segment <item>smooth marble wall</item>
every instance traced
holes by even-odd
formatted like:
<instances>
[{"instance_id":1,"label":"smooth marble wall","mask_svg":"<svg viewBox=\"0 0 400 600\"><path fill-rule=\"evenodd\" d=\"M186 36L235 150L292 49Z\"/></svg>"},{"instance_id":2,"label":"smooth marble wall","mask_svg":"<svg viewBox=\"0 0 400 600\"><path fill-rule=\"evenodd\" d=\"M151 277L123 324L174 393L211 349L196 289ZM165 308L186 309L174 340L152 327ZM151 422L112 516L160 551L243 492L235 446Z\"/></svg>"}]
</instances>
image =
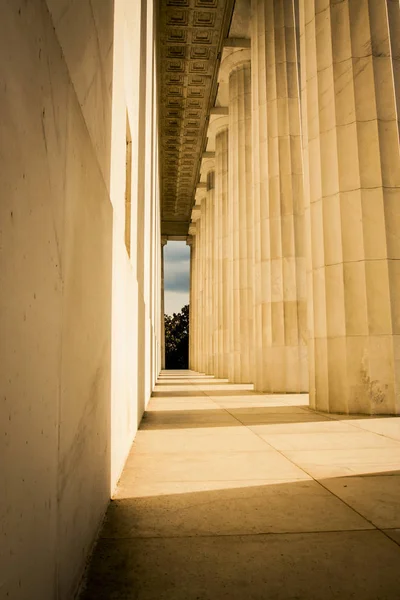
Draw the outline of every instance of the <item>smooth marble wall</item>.
<instances>
[{"instance_id":1,"label":"smooth marble wall","mask_svg":"<svg viewBox=\"0 0 400 600\"><path fill-rule=\"evenodd\" d=\"M159 201L157 185L155 106L152 2L135 3L107 0L101 2L56 0L2 3L0 25L1 68L0 111L0 388L0 519L1 525L0 596L22 600L35 598L68 600L74 596L113 489L121 471L160 364L160 270ZM133 164L131 257L125 247L125 173L127 112L131 127ZM136 251L140 234L146 241L142 255ZM146 42L146 52L137 53L138 44ZM140 302L145 319L140 322ZM138 114L144 117L139 131ZM146 161L155 167L145 170Z\"/></svg>"},{"instance_id":2,"label":"smooth marble wall","mask_svg":"<svg viewBox=\"0 0 400 600\"><path fill-rule=\"evenodd\" d=\"M111 488L115 487L150 394L155 375L161 365L161 296L161 241L159 229L159 198L155 177L157 173L155 113L155 70L153 48L153 21L152 3L145 0L135 3L126 0L115 3L115 23L112 134L112 149L110 195L113 209L112 372L112 459ZM132 141L131 209L131 256L128 255L125 244L125 188L126 126L128 118Z\"/></svg>"},{"instance_id":3,"label":"smooth marble wall","mask_svg":"<svg viewBox=\"0 0 400 600\"><path fill-rule=\"evenodd\" d=\"M86 556L90 550L110 497L110 395L112 250L112 212L106 179L79 103L47 5L41 0L27 3L3 3L0 23L1 69L3 80L0 95L1 133L0 143L1 179L0 217L1 239L0 262L0 378L1 384L0 439L1 595L19 599L44 598L71 598L82 574ZM101 124L103 138L109 138L111 117L109 113ZM110 63L102 76L110 78Z\"/></svg>"}]
</instances>

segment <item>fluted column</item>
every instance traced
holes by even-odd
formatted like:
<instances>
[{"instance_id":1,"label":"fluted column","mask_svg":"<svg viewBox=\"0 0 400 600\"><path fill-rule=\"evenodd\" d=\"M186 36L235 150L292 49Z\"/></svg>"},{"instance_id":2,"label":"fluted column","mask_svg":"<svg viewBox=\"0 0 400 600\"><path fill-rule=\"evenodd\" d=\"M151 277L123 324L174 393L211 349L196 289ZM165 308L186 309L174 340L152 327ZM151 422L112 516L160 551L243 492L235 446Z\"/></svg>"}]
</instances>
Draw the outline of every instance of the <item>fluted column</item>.
<instances>
[{"instance_id":1,"label":"fluted column","mask_svg":"<svg viewBox=\"0 0 400 600\"><path fill-rule=\"evenodd\" d=\"M213 222L212 241L213 252L212 257L212 274L213 272L212 282L213 288L212 293L213 333L213 355L214 359L213 368L213 374L218 377L220 372L221 352L221 332L219 304L220 300L218 275L219 273L220 231L220 208L216 192L216 172L215 170L213 179L214 187L213 194L214 198L213 205L213 214L212 218Z\"/></svg>"},{"instance_id":2,"label":"fluted column","mask_svg":"<svg viewBox=\"0 0 400 600\"><path fill-rule=\"evenodd\" d=\"M190 247L190 275L189 298L189 357L188 364L189 368L193 368L192 365L194 361L195 347L194 343L195 315L194 301L195 287L195 237L192 233L195 226L196 225L189 227L189 234L185 243Z\"/></svg>"},{"instance_id":3,"label":"fluted column","mask_svg":"<svg viewBox=\"0 0 400 600\"><path fill-rule=\"evenodd\" d=\"M215 184L214 207L214 256L213 260L214 268L214 291L213 302L215 323L214 364L214 374L218 377L228 377L225 354L227 346L226 333L224 337L224 323L227 329L227 314L228 294L226 278L223 274L226 266L224 240L227 230L227 209L226 205L227 199L227 181L228 167L227 162L228 158L227 145L228 135L227 131L229 119L227 115L211 115L207 134L209 143L215 148ZM229 109L219 109L227 113Z\"/></svg>"},{"instance_id":4,"label":"fluted column","mask_svg":"<svg viewBox=\"0 0 400 600\"><path fill-rule=\"evenodd\" d=\"M216 316L214 308L214 210L215 174L215 162L213 158L204 158L201 167L201 181L206 184L206 196L201 205L201 216L202 222L204 216L204 236L203 240L205 261L204 282L204 337L205 365L204 369L207 374L214 374L215 342L215 334Z\"/></svg>"},{"instance_id":5,"label":"fluted column","mask_svg":"<svg viewBox=\"0 0 400 600\"><path fill-rule=\"evenodd\" d=\"M200 334L199 330L201 326L201 321L200 286L200 237L199 233L200 223L199 219L200 213L200 207L196 205L192 211L192 221L189 228L189 233L192 237L191 258L191 278L190 289L191 293L190 298L191 299L189 333L191 342L190 368L196 371L201 371L199 362L200 358Z\"/></svg>"},{"instance_id":6,"label":"fluted column","mask_svg":"<svg viewBox=\"0 0 400 600\"><path fill-rule=\"evenodd\" d=\"M232 356L228 378L235 382L251 382L253 378L252 368L253 342L253 253L252 231L253 223L252 186L251 125L251 80L250 51L239 49L228 55L221 64L220 81L229 80L229 176L228 180L229 224L229 253L232 258L231 273L233 288L231 299L230 321L232 338Z\"/></svg>"},{"instance_id":7,"label":"fluted column","mask_svg":"<svg viewBox=\"0 0 400 600\"><path fill-rule=\"evenodd\" d=\"M216 135L215 145L216 159L216 180L217 186L216 191L220 209L220 258L218 275L219 281L219 295L220 299L219 314L221 329L221 368L219 376L227 379L229 375L229 364L231 341L231 324L229 320L229 306L231 291L228 284L229 262L228 246L229 230L228 184L228 150L229 140L228 119L225 124L219 123L222 125L219 129Z\"/></svg>"},{"instance_id":8,"label":"fluted column","mask_svg":"<svg viewBox=\"0 0 400 600\"><path fill-rule=\"evenodd\" d=\"M200 207L200 216L198 222L198 229L199 271L199 312L198 310L199 326L198 332L199 338L198 342L199 352L199 371L206 373L206 343L207 339L206 330L206 225L206 190L202 188L198 188L198 192L200 197L199 203Z\"/></svg>"},{"instance_id":9,"label":"fluted column","mask_svg":"<svg viewBox=\"0 0 400 600\"><path fill-rule=\"evenodd\" d=\"M208 374L214 374L214 322L213 299L213 256L214 252L213 243L213 234L214 224L213 220L214 214L214 170L207 172L207 191L205 228L206 236L206 268L205 281L206 285L205 308L206 355L206 363L205 372Z\"/></svg>"},{"instance_id":10,"label":"fluted column","mask_svg":"<svg viewBox=\"0 0 400 600\"><path fill-rule=\"evenodd\" d=\"M400 165L398 111L400 9L398 1L352 0L317 2L313 0L302 0L301 7L304 138L305 163L307 167L306 192L309 202L308 217L311 246L309 266L313 311L311 326L311 350L312 362L310 392L312 406L329 412L387 414L400 412L400 367L399 363L400 303Z\"/></svg>"},{"instance_id":11,"label":"fluted column","mask_svg":"<svg viewBox=\"0 0 400 600\"><path fill-rule=\"evenodd\" d=\"M306 262L299 93L294 8L294 0L252 0L253 134L253 171L255 212L255 341L257 356L255 384L257 389L272 392L302 392L308 389L306 300Z\"/></svg>"},{"instance_id":12,"label":"fluted column","mask_svg":"<svg viewBox=\"0 0 400 600\"><path fill-rule=\"evenodd\" d=\"M164 247L167 243L167 236L161 236L161 316L160 314L161 322L161 368L165 370L165 298L164 275Z\"/></svg>"}]
</instances>

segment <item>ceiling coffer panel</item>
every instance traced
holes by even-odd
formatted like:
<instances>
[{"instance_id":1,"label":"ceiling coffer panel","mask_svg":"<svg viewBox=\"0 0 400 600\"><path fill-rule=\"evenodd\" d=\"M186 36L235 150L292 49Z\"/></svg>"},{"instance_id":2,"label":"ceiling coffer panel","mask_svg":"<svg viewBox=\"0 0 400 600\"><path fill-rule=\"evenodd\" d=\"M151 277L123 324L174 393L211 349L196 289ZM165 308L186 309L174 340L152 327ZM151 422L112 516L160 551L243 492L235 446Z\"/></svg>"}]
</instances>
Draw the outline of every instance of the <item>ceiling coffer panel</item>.
<instances>
[{"instance_id":1,"label":"ceiling coffer panel","mask_svg":"<svg viewBox=\"0 0 400 600\"><path fill-rule=\"evenodd\" d=\"M176 230L181 236L183 230L188 229L196 185L198 180L201 156L204 149L209 110L215 101L217 73L223 41L227 34L232 15L234 0L158 0L158 62L160 133L160 165L162 212L162 233L172 235L176 222Z\"/></svg>"}]
</instances>

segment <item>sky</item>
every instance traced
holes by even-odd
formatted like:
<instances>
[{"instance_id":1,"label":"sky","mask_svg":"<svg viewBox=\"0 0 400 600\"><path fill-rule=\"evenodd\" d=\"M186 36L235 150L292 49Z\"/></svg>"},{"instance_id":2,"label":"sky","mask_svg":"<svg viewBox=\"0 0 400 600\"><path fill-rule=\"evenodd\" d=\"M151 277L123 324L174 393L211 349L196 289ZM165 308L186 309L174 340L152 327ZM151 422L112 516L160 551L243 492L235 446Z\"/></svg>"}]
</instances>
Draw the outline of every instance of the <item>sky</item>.
<instances>
[{"instance_id":1,"label":"sky","mask_svg":"<svg viewBox=\"0 0 400 600\"><path fill-rule=\"evenodd\" d=\"M189 302L190 259L190 247L186 245L186 242L177 242L169 241L164 247L164 278L165 300L165 312L168 316L178 312Z\"/></svg>"}]
</instances>

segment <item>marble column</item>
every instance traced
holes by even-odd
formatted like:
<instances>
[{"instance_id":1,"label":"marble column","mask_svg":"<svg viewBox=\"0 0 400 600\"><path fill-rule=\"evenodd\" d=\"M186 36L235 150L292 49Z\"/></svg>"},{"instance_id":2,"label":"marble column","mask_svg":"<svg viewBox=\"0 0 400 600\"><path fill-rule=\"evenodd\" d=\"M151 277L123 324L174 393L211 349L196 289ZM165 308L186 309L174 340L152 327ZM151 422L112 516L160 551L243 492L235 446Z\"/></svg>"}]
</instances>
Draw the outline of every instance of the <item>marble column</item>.
<instances>
[{"instance_id":1,"label":"marble column","mask_svg":"<svg viewBox=\"0 0 400 600\"><path fill-rule=\"evenodd\" d=\"M227 115L219 115L210 116L210 122L207 134L209 142L215 149L215 188L214 211L214 300L215 328L215 351L214 374L221 379L228 376L226 351L228 347L227 334L229 326L227 312L229 294L227 287L227 279L224 275L226 268L226 241L228 225L227 217L228 153L228 127L229 119ZM228 108L224 112L228 113Z\"/></svg>"},{"instance_id":2,"label":"marble column","mask_svg":"<svg viewBox=\"0 0 400 600\"><path fill-rule=\"evenodd\" d=\"M161 322L161 368L165 370L165 300L164 277L164 247L167 243L167 236L161 236L161 316L160 314Z\"/></svg>"},{"instance_id":3,"label":"marble column","mask_svg":"<svg viewBox=\"0 0 400 600\"><path fill-rule=\"evenodd\" d=\"M194 370L193 364L195 361L194 357L195 353L194 330L195 332L195 310L194 306L195 288L195 280L196 276L195 267L195 259L196 245L195 232L196 226L191 224L189 228L186 244L190 247L190 276L189 299L189 353L188 366Z\"/></svg>"},{"instance_id":4,"label":"marble column","mask_svg":"<svg viewBox=\"0 0 400 600\"><path fill-rule=\"evenodd\" d=\"M200 251L199 246L199 206L195 205L192 210L191 221L188 232L192 239L191 250L190 294L189 333L190 352L189 363L190 370L199 371L199 308L199 255Z\"/></svg>"},{"instance_id":5,"label":"marble column","mask_svg":"<svg viewBox=\"0 0 400 600\"><path fill-rule=\"evenodd\" d=\"M255 342L256 356L255 383L256 389L272 392L303 392L308 390L307 337L306 261L299 92L294 0L252 0L252 62L253 146L255 285Z\"/></svg>"},{"instance_id":6,"label":"marble column","mask_svg":"<svg viewBox=\"0 0 400 600\"><path fill-rule=\"evenodd\" d=\"M196 197L196 201L199 205L200 213L197 225L197 235L198 257L199 262L198 267L198 309L197 313L198 319L198 368L199 372L206 373L206 345L207 337L205 329L206 301L206 208L207 194L205 186L198 186Z\"/></svg>"},{"instance_id":7,"label":"marble column","mask_svg":"<svg viewBox=\"0 0 400 600\"><path fill-rule=\"evenodd\" d=\"M311 242L309 258L309 287L312 303L310 353L311 363L310 397L312 406L320 410L332 412L378 414L400 414L400 209L400 162L398 118L400 39L400 2L363 0L324 1L302 0L300 10L302 61L302 98L308 229Z\"/></svg>"},{"instance_id":8,"label":"marble column","mask_svg":"<svg viewBox=\"0 0 400 600\"><path fill-rule=\"evenodd\" d=\"M215 360L215 340L216 318L214 303L214 295L215 291L214 284L214 207L215 185L215 162L213 158L203 158L201 166L201 181L206 182L206 197L202 202L201 209L202 221L204 216L204 241L205 263L204 284L205 288L204 301L204 316L205 372L208 374L214 374Z\"/></svg>"},{"instance_id":9,"label":"marble column","mask_svg":"<svg viewBox=\"0 0 400 600\"><path fill-rule=\"evenodd\" d=\"M219 295L220 299L219 314L221 329L221 364L220 377L225 378L229 378L229 363L231 343L231 324L229 320L229 306L231 291L228 284L229 278L229 261L230 259L228 251L229 225L228 190L228 166L229 156L228 152L229 142L228 118L225 123L220 122L220 126L216 134L215 144L216 160L216 191L220 208L220 252L219 275Z\"/></svg>"},{"instance_id":10,"label":"marble column","mask_svg":"<svg viewBox=\"0 0 400 600\"><path fill-rule=\"evenodd\" d=\"M251 123L251 71L249 50L238 49L227 55L221 64L219 81L229 81L229 157L228 202L229 228L228 253L231 258L231 272L227 279L232 281L231 306L229 313L232 340L229 379L234 382L251 382L253 378L252 368L253 362L253 226Z\"/></svg>"}]
</instances>

